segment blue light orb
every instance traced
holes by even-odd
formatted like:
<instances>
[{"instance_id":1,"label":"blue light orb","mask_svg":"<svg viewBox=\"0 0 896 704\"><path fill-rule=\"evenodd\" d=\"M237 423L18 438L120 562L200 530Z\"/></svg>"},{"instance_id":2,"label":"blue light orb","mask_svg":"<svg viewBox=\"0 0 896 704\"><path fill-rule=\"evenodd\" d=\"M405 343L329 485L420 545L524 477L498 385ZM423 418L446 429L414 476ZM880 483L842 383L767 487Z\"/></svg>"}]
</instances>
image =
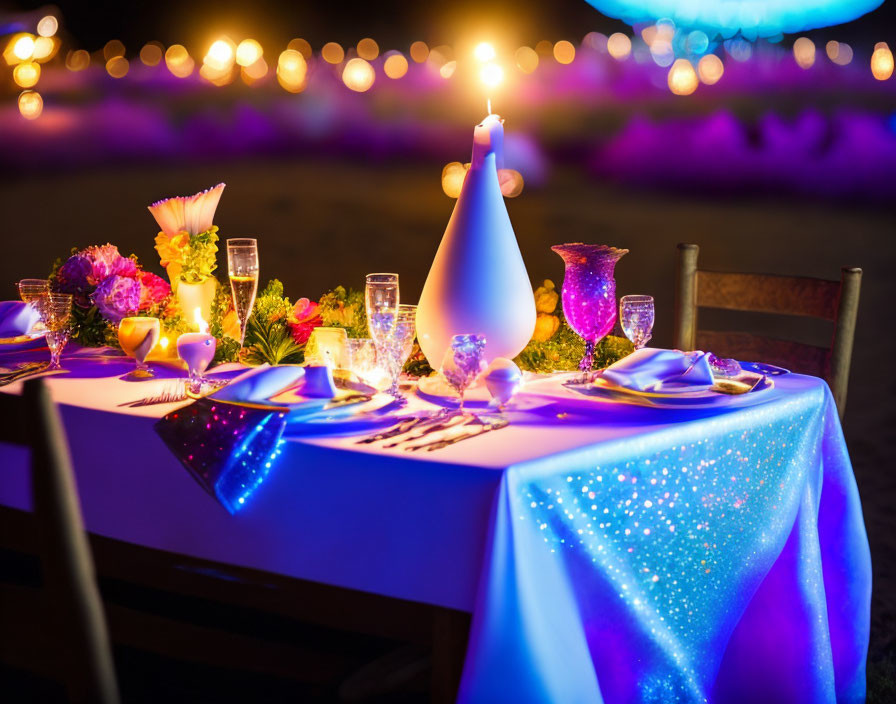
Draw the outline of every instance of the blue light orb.
<instances>
[{"instance_id":1,"label":"blue light orb","mask_svg":"<svg viewBox=\"0 0 896 704\"><path fill-rule=\"evenodd\" d=\"M794 33L848 22L879 7L884 0L585 0L604 14L632 25L654 21L658 18L668 18L679 27L703 31L711 38L718 36L724 39L740 34L748 40L770 37L783 33Z\"/></svg>"}]
</instances>

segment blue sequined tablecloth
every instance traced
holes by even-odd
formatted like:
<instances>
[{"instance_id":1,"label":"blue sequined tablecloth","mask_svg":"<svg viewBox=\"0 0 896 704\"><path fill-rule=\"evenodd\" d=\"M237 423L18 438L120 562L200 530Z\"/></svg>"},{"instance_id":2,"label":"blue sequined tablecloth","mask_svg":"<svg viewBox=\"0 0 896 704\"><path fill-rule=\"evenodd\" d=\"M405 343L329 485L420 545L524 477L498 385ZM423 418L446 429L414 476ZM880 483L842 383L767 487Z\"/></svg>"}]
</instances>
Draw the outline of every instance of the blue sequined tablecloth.
<instances>
[{"instance_id":1,"label":"blue sequined tablecloth","mask_svg":"<svg viewBox=\"0 0 896 704\"><path fill-rule=\"evenodd\" d=\"M858 494L833 400L824 383L804 377L803 389L758 406L712 415L514 466L504 473L493 510L491 539L482 574L460 697L462 703L511 702L604 703L655 702L863 702L870 607L870 557Z\"/></svg>"}]
</instances>

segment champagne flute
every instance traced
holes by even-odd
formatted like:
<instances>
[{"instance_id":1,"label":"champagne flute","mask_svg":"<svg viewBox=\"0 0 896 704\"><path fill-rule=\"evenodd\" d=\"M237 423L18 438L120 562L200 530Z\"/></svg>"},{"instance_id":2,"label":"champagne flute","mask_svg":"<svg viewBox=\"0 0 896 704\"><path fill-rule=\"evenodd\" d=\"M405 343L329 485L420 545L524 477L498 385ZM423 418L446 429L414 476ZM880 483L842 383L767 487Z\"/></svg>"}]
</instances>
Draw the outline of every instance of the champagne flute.
<instances>
[{"instance_id":1,"label":"champagne flute","mask_svg":"<svg viewBox=\"0 0 896 704\"><path fill-rule=\"evenodd\" d=\"M49 370L56 370L61 368L60 360L62 352L69 338L69 328L71 317L73 294L49 293L40 298L38 305L44 309L42 319L47 330L46 338L51 355Z\"/></svg>"},{"instance_id":2,"label":"champagne flute","mask_svg":"<svg viewBox=\"0 0 896 704\"><path fill-rule=\"evenodd\" d=\"M159 319L150 317L136 316L122 318L118 328L118 339L122 349L126 354L136 360L136 368L122 378L134 381L154 378L154 374L145 362L146 358L157 343L161 335L161 327Z\"/></svg>"},{"instance_id":3,"label":"champagne flute","mask_svg":"<svg viewBox=\"0 0 896 704\"><path fill-rule=\"evenodd\" d=\"M227 240L228 270L235 310L240 326L240 348L244 346L247 323L253 309L258 287L259 263L258 259L257 240L252 238L236 238Z\"/></svg>"},{"instance_id":4,"label":"champagne flute","mask_svg":"<svg viewBox=\"0 0 896 704\"><path fill-rule=\"evenodd\" d=\"M389 373L392 381L390 391L397 388L397 376L394 372L392 341L396 328L399 306L399 290L398 275L390 273L373 273L366 276L365 298L366 310L370 333L376 347L378 364Z\"/></svg>"},{"instance_id":5,"label":"champagne flute","mask_svg":"<svg viewBox=\"0 0 896 704\"><path fill-rule=\"evenodd\" d=\"M636 350L643 348L651 338L655 315L653 297L646 295L630 295L622 297L620 304L620 316L622 328L626 336L633 344Z\"/></svg>"}]
</instances>

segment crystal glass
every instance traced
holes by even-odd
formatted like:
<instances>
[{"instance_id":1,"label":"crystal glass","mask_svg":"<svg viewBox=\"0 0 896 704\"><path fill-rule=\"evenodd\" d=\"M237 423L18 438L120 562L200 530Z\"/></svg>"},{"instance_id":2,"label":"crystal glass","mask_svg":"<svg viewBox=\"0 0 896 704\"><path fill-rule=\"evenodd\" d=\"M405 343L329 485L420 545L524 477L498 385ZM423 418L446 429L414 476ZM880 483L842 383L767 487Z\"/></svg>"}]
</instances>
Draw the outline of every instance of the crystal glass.
<instances>
[{"instance_id":1,"label":"crystal glass","mask_svg":"<svg viewBox=\"0 0 896 704\"><path fill-rule=\"evenodd\" d=\"M625 335L633 344L636 350L643 348L651 338L655 317L653 296L645 295L629 295L621 298L620 305L620 315L622 328Z\"/></svg>"},{"instance_id":2,"label":"crystal glass","mask_svg":"<svg viewBox=\"0 0 896 704\"><path fill-rule=\"evenodd\" d=\"M251 238L227 239L228 271L235 310L240 327L240 346L244 346L247 323L253 309L258 287L259 265L257 241Z\"/></svg>"},{"instance_id":3,"label":"crystal glass","mask_svg":"<svg viewBox=\"0 0 896 704\"><path fill-rule=\"evenodd\" d=\"M60 360L62 352L69 339L73 298L72 294L54 293L44 293L34 301L46 330L46 339L52 357L48 369L52 370L61 368Z\"/></svg>"},{"instance_id":4,"label":"crystal glass","mask_svg":"<svg viewBox=\"0 0 896 704\"><path fill-rule=\"evenodd\" d=\"M203 385L209 383L203 374L214 359L217 344L215 338L207 333L200 332L196 333L187 333L180 335L177 341L177 349L178 357L186 363L188 372L187 394L195 398L201 395Z\"/></svg>"},{"instance_id":5,"label":"crystal glass","mask_svg":"<svg viewBox=\"0 0 896 704\"><path fill-rule=\"evenodd\" d=\"M589 380L596 346L614 327L617 317L614 271L615 263L630 250L607 246L577 243L552 246L552 250L562 257L565 263L565 272L562 290L562 301L564 316L571 327L585 342L585 353L579 365L583 381Z\"/></svg>"},{"instance_id":6,"label":"crystal glass","mask_svg":"<svg viewBox=\"0 0 896 704\"><path fill-rule=\"evenodd\" d=\"M366 310L369 330L376 347L378 364L389 373L391 379L390 392L397 387L398 373L394 372L396 354L393 345L393 337L396 331L399 307L399 280L397 274L387 273L373 273L366 276L365 297Z\"/></svg>"},{"instance_id":7,"label":"crystal glass","mask_svg":"<svg viewBox=\"0 0 896 704\"><path fill-rule=\"evenodd\" d=\"M413 305L399 304L397 317L392 336L385 344L387 351L387 368L391 381L389 392L395 399L400 398L399 381L401 372L413 349L413 345L416 334L416 318L417 306Z\"/></svg>"},{"instance_id":8,"label":"crystal glass","mask_svg":"<svg viewBox=\"0 0 896 704\"><path fill-rule=\"evenodd\" d=\"M120 321L118 329L118 339L122 349L126 354L136 360L136 368L124 378L131 380L142 380L154 378L154 374L145 362L146 358L157 343L161 334L161 328L159 319L150 317L134 316L136 317L125 317Z\"/></svg>"},{"instance_id":9,"label":"crystal glass","mask_svg":"<svg viewBox=\"0 0 896 704\"><path fill-rule=\"evenodd\" d=\"M464 395L466 390L487 367L484 355L486 340L485 335L473 334L460 334L452 336L450 347L446 352L441 367L441 373L451 386L459 394L460 400L459 410L463 414L464 406Z\"/></svg>"},{"instance_id":10,"label":"crystal glass","mask_svg":"<svg viewBox=\"0 0 896 704\"><path fill-rule=\"evenodd\" d=\"M35 309L37 300L44 295L49 293L49 280L45 279L39 279L30 278L20 280L17 285L18 292L22 301ZM46 329L42 321L40 321L33 327L32 332L37 333L43 333Z\"/></svg>"},{"instance_id":11,"label":"crystal glass","mask_svg":"<svg viewBox=\"0 0 896 704\"><path fill-rule=\"evenodd\" d=\"M344 369L348 367L348 340L346 330L342 328L320 326L313 329L305 347L305 363L319 365L325 365L331 369Z\"/></svg>"}]
</instances>

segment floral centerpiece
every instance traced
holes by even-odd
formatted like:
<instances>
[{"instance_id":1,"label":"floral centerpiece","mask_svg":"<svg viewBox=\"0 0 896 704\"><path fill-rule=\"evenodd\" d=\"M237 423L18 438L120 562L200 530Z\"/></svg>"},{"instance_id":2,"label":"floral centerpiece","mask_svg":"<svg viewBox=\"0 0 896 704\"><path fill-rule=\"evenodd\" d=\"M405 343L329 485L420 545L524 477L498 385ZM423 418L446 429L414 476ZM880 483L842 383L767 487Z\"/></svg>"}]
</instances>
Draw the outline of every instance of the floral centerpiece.
<instances>
[{"instance_id":1,"label":"floral centerpiece","mask_svg":"<svg viewBox=\"0 0 896 704\"><path fill-rule=\"evenodd\" d=\"M107 244L79 249L75 248L67 259L58 261L50 276L51 286L56 291L73 294L73 339L85 346L105 345L114 337L117 324L124 317L134 315L162 316L172 293L169 284L161 277L144 270L133 255L124 257L115 245Z\"/></svg>"},{"instance_id":2,"label":"floral centerpiece","mask_svg":"<svg viewBox=\"0 0 896 704\"><path fill-rule=\"evenodd\" d=\"M217 266L216 257L218 249L218 228L212 224L225 184L221 184L188 197L174 197L159 201L147 207L161 229L156 238L155 250L159 253L161 265L166 269L172 289L177 296L183 309L189 311L199 308L204 319L210 319L218 283L213 274Z\"/></svg>"}]
</instances>

